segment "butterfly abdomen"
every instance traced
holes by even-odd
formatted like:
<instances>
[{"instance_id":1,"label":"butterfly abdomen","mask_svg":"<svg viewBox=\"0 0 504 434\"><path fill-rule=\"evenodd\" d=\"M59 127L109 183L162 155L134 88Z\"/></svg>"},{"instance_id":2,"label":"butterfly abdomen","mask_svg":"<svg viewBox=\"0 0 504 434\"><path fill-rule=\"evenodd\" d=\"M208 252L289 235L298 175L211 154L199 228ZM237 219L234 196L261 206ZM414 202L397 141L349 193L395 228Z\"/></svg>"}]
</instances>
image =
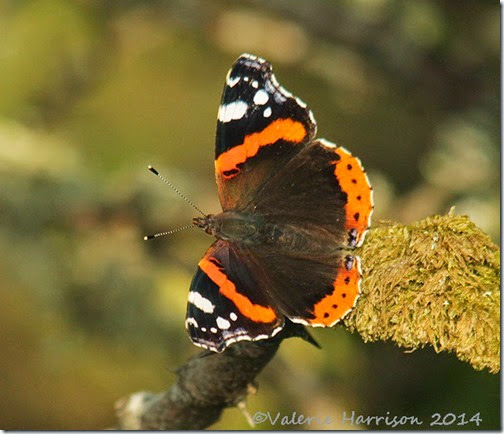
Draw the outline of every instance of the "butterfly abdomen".
<instances>
[{"instance_id":1,"label":"butterfly abdomen","mask_svg":"<svg viewBox=\"0 0 504 434\"><path fill-rule=\"evenodd\" d=\"M332 234L320 227L311 225L303 226L272 221L266 217L259 215L245 212L227 211L212 217L213 226L211 232L216 238L233 243L238 247L242 246L251 248L255 247L264 251L271 249L278 254L283 252L291 255L330 256L341 249L341 245Z\"/></svg>"}]
</instances>

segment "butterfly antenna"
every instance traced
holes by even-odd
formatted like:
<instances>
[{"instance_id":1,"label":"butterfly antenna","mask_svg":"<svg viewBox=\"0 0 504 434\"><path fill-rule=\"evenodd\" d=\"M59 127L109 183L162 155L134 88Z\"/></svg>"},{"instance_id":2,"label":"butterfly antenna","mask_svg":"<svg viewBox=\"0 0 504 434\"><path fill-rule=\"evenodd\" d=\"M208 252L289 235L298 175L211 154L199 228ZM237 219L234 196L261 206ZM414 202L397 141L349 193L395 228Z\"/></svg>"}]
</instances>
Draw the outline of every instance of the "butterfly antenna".
<instances>
[{"instance_id":1,"label":"butterfly antenna","mask_svg":"<svg viewBox=\"0 0 504 434\"><path fill-rule=\"evenodd\" d=\"M166 232L159 233L151 235L144 236L144 240L148 240L171 234L184 230L195 227L194 225L190 225L179 228L171 230Z\"/></svg>"},{"instance_id":2,"label":"butterfly antenna","mask_svg":"<svg viewBox=\"0 0 504 434\"><path fill-rule=\"evenodd\" d=\"M166 184L176 192L179 196L196 210L204 216L206 216L206 214L202 211L190 200L180 191L171 183L162 176L153 166L149 165L148 166L148 170L154 174L159 178ZM183 229L178 229L181 230ZM165 234L164 232L163 235Z\"/></svg>"}]
</instances>

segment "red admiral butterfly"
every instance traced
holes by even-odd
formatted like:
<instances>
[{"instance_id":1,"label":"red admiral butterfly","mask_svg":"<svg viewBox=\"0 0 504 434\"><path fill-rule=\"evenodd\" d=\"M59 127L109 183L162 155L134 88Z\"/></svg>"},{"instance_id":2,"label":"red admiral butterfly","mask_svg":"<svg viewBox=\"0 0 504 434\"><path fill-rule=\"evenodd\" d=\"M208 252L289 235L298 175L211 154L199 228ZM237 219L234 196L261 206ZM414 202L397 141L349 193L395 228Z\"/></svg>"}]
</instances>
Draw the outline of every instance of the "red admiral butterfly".
<instances>
[{"instance_id":1,"label":"red admiral butterfly","mask_svg":"<svg viewBox=\"0 0 504 434\"><path fill-rule=\"evenodd\" d=\"M263 59L243 53L228 72L218 115L215 156L215 168L222 213L194 219L193 223L217 239L200 261L189 291L186 326L193 344L218 352L235 342L243 340L255 341L272 337L280 331L288 320L305 325L317 327L332 327L353 308L359 295L360 259L348 252L363 242L373 208L371 187L359 160L345 149L322 139L315 139L316 123L312 113L302 101L280 86L272 72L271 64Z\"/></svg>"}]
</instances>

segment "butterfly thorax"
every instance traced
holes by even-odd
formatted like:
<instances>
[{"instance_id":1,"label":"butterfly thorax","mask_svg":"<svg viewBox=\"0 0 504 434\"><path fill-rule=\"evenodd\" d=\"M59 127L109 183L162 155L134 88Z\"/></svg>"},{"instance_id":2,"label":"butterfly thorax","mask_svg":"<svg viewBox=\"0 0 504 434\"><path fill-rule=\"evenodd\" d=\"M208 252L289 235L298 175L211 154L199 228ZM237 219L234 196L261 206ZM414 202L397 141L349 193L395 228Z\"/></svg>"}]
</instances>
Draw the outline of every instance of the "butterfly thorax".
<instances>
[{"instance_id":1,"label":"butterfly thorax","mask_svg":"<svg viewBox=\"0 0 504 434\"><path fill-rule=\"evenodd\" d=\"M277 251L285 251L292 254L298 252L304 255L330 256L341 250L341 242L330 233L319 227L302 226L277 222L260 215L250 213L233 211L226 211L216 215L209 215L193 219L193 224L201 228L208 234L222 240L230 242L240 247L259 247L263 249L271 248Z\"/></svg>"}]
</instances>

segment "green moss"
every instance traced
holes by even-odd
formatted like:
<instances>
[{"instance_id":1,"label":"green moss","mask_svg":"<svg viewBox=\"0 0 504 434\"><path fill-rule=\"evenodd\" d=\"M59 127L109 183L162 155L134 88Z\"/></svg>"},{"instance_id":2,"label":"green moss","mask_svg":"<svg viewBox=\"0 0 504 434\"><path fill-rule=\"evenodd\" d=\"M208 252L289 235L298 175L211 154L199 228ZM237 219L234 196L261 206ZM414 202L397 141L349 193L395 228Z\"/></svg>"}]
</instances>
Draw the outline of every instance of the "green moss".
<instances>
[{"instance_id":1,"label":"green moss","mask_svg":"<svg viewBox=\"0 0 504 434\"><path fill-rule=\"evenodd\" d=\"M361 257L364 278L359 299L356 307L344 321L349 330L358 332L365 341L391 340L400 346L412 350L431 344L436 352L454 351L459 359L469 362L474 368L480 370L486 368L493 373L500 371L500 249L472 222L465 216L448 215L431 217L407 226L384 221L371 229L358 253Z\"/></svg>"}]
</instances>

